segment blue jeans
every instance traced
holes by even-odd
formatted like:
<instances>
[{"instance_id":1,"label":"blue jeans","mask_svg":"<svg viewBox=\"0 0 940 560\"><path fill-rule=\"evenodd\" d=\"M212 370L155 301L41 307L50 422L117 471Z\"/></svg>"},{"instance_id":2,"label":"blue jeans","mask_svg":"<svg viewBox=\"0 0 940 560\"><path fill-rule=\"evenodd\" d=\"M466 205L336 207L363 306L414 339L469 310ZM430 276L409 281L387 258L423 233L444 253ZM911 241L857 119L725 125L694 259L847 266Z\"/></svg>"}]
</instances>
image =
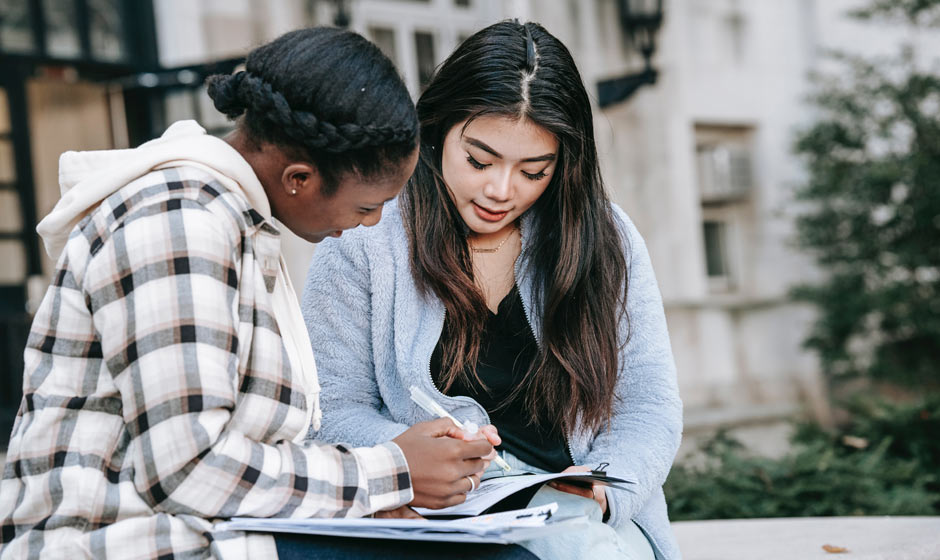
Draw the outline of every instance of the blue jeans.
<instances>
[{"instance_id":1,"label":"blue jeans","mask_svg":"<svg viewBox=\"0 0 940 560\"><path fill-rule=\"evenodd\" d=\"M623 527L616 529L604 523L600 507L595 500L560 491L545 485L529 500L528 508L555 502L559 505L558 515L586 515L589 520L588 528L583 531L571 532L525 541L518 543L542 560L608 559L613 560L654 560L653 548L642 531L634 522L627 522ZM516 472L506 473L492 462L484 477L518 474L522 472L546 473L546 471L530 466L509 453L501 452L502 456ZM609 488L608 492L620 491Z\"/></svg>"}]
</instances>

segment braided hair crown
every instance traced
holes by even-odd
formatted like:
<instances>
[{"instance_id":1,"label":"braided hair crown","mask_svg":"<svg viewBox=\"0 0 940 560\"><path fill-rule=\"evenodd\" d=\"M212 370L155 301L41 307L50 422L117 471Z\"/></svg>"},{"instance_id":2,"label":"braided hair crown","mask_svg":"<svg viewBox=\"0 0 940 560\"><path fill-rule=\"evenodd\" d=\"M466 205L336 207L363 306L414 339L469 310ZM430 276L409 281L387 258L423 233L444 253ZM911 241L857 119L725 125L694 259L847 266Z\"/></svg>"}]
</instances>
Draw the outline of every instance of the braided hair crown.
<instances>
[{"instance_id":1,"label":"braided hair crown","mask_svg":"<svg viewBox=\"0 0 940 560\"><path fill-rule=\"evenodd\" d=\"M368 174L376 164L367 161L398 159L410 153L417 141L418 121L411 98L394 65L375 45L356 33L335 28L318 27L292 31L252 51L247 57L245 70L231 75L215 75L208 79L208 92L218 110L233 119L242 118L246 129L254 138L287 147L300 148L322 167L331 167L327 159L344 167L349 167ZM348 157L337 160L335 156L344 154Z\"/></svg>"}]
</instances>

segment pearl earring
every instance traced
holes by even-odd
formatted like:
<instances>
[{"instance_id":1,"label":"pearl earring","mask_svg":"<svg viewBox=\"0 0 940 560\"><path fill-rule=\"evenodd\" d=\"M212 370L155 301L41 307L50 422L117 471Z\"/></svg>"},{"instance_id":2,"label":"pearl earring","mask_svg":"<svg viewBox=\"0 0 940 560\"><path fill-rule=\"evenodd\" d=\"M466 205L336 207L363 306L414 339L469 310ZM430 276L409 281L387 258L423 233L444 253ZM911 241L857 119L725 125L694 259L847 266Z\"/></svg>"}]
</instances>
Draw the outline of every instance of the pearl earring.
<instances>
[{"instance_id":1,"label":"pearl earring","mask_svg":"<svg viewBox=\"0 0 940 560\"><path fill-rule=\"evenodd\" d=\"M295 195L297 194L297 190L296 189L292 189L291 191L291 195Z\"/></svg>"}]
</instances>

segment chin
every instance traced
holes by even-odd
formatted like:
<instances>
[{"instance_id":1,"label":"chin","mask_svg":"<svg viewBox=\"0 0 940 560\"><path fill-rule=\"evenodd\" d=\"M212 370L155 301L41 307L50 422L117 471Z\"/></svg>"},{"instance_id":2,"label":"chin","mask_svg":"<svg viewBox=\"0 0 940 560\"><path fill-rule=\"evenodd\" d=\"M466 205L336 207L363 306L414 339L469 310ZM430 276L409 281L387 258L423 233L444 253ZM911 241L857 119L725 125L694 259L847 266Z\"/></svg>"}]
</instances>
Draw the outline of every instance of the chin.
<instances>
[{"instance_id":1,"label":"chin","mask_svg":"<svg viewBox=\"0 0 940 560\"><path fill-rule=\"evenodd\" d=\"M468 218L464 217L465 223L470 230L478 234L488 234L497 232L502 229L514 219L512 216L508 215L497 222L490 222L483 220L474 214Z\"/></svg>"}]
</instances>

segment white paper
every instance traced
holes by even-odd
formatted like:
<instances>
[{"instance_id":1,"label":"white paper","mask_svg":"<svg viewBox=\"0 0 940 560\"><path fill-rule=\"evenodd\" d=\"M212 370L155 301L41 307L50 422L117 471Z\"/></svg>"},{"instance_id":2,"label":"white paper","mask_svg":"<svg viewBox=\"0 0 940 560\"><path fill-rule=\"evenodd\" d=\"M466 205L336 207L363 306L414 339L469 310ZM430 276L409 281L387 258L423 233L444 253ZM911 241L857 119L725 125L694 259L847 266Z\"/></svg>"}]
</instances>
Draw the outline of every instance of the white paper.
<instances>
[{"instance_id":1,"label":"white paper","mask_svg":"<svg viewBox=\"0 0 940 560\"><path fill-rule=\"evenodd\" d=\"M557 504L552 503L537 507L452 520L351 518L327 519L236 518L215 524L215 531L237 530L242 531L277 532L364 538L466 542L512 543L566 531L582 529L588 520L583 516L564 519L552 518L557 509Z\"/></svg>"},{"instance_id":2,"label":"white paper","mask_svg":"<svg viewBox=\"0 0 940 560\"><path fill-rule=\"evenodd\" d=\"M590 472L569 472L567 473L532 474L505 476L496 476L482 481L479 488L467 494L466 500L461 504L441 509L414 508L421 516L447 516L460 515L477 516L493 505L519 491L532 486L559 479L580 479L614 488L627 489L627 485L635 482L618 478L595 475Z\"/></svg>"}]
</instances>

